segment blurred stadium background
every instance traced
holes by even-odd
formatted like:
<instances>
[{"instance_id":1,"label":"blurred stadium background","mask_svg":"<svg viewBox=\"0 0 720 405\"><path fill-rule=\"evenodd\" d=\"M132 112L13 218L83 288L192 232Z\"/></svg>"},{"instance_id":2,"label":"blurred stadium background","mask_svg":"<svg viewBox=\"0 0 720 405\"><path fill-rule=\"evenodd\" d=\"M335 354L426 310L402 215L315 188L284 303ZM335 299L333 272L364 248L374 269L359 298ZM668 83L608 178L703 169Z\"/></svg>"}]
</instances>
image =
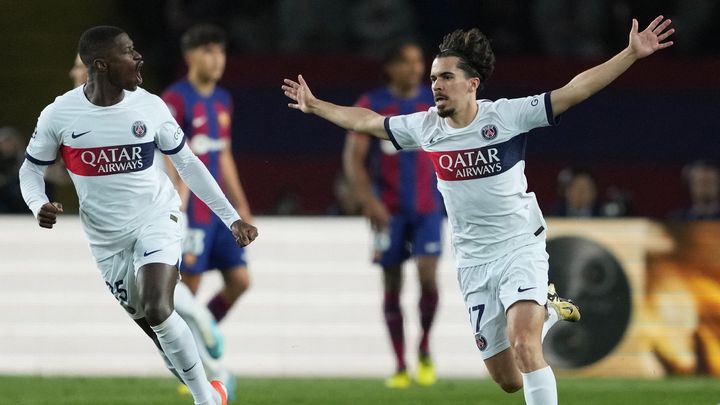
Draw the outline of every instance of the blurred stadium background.
<instances>
[{"instance_id":1,"label":"blurred stadium background","mask_svg":"<svg viewBox=\"0 0 720 405\"><path fill-rule=\"evenodd\" d=\"M68 76L80 33L92 25L113 24L127 29L145 60L143 87L156 94L185 73L177 40L184 30L198 22L213 22L225 28L229 37L228 66L222 83L234 97L233 153L262 235L249 251L254 286L222 326L228 342L227 364L241 377L240 389L248 403L522 403L522 396L505 396L487 382L466 382L487 376L467 325L448 247L440 267L441 305L433 340L441 382L436 388L385 394L380 381L393 367L382 321L379 271L370 264L370 230L350 199L341 175L342 129L289 110L279 87L282 79L302 72L319 96L344 104L353 103L361 93L382 83L381 54L399 39L416 39L431 58L443 34L459 27L480 27L492 40L499 62L481 97L490 99L537 94L563 85L578 72L600 62L625 46L631 16L645 24L659 12L673 19L675 47L636 64L618 82L565 115L559 128L533 130L526 156L529 185L547 216L563 214L573 173L590 172L596 192L592 219L554 218L550 220L551 277L565 295L576 298L585 311L581 325L555 329L545 344L549 360L565 378L559 384L562 403L720 404L720 389L714 378L720 374L720 222L683 221L699 198L714 199L716 219L720 218L718 183L720 80L720 3L713 0L524 0L478 1L341 0L67 1L60 2L0 0L0 25L4 42L0 70L0 202L0 226L0 403L110 403L177 403L170 379L146 380L166 391L165 396L132 402L124 397L142 382L124 379L95 381L101 387L127 387L110 396L86 397L84 380L39 380L38 376L168 377L152 346L105 290L79 227L75 192L62 178L49 184L55 199L63 202L68 213L54 232L42 232L17 199L16 167L41 109L72 86ZM405 270L409 278L403 304L409 309L417 303L413 271ZM417 320L408 310L408 341L414 343ZM200 294L206 296L220 280L211 275Z\"/></svg>"}]
</instances>

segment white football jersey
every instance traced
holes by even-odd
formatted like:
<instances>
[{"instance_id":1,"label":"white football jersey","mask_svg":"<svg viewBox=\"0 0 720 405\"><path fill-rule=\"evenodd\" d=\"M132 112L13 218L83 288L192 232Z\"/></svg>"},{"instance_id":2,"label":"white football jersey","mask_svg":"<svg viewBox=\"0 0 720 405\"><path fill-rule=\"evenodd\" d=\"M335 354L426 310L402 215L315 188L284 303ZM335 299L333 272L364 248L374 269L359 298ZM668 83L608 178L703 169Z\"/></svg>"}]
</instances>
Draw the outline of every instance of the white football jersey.
<instances>
[{"instance_id":1,"label":"white football jersey","mask_svg":"<svg viewBox=\"0 0 720 405\"><path fill-rule=\"evenodd\" d=\"M86 97L81 86L60 96L42 111L26 152L26 158L36 164L46 165L52 163L60 152L78 194L80 206L80 216L94 256L100 261L132 245L135 231L153 218L179 211L180 199L169 179L162 170L158 170L155 154L156 148L166 154L177 153L184 145L184 134L161 99L141 88L133 92L125 91L123 100L115 105L104 107L94 105Z\"/></svg>"},{"instance_id":2,"label":"white football jersey","mask_svg":"<svg viewBox=\"0 0 720 405\"><path fill-rule=\"evenodd\" d=\"M444 198L452 234L452 242L458 267L474 266L490 262L522 246L544 241L546 225L534 194L527 192L527 182L524 172L524 158L527 132L534 128L554 124L549 92L541 95L518 99L478 100L478 112L474 120L465 128L452 128L437 113L436 106L424 112L386 118L384 127L396 148L421 148L427 151L434 165L438 181L438 188Z\"/></svg>"}]
</instances>

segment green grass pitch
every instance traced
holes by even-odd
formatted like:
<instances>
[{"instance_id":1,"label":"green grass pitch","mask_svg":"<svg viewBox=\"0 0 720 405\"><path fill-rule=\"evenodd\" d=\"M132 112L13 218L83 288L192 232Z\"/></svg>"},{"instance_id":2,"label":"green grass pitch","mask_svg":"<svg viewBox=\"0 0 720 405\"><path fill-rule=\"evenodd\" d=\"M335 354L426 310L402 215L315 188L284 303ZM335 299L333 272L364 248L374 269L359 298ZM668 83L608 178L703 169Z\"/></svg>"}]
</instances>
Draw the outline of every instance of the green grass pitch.
<instances>
[{"instance_id":1,"label":"green grass pitch","mask_svg":"<svg viewBox=\"0 0 720 405\"><path fill-rule=\"evenodd\" d=\"M428 388L414 386L408 390L394 391L384 388L380 379L336 379L240 378L238 404L297 404L318 405L323 404L342 405L346 404L395 405L465 404L486 405L523 404L522 392L506 395L489 380L440 380L435 386ZM26 377L0 376L0 404L27 405L105 405L150 405L193 404L191 399L177 394L177 384L171 379L133 378ZM640 405L644 404L663 405L720 405L720 381L709 378L688 378L659 380L593 379L563 378L558 381L560 401L564 405Z\"/></svg>"}]
</instances>

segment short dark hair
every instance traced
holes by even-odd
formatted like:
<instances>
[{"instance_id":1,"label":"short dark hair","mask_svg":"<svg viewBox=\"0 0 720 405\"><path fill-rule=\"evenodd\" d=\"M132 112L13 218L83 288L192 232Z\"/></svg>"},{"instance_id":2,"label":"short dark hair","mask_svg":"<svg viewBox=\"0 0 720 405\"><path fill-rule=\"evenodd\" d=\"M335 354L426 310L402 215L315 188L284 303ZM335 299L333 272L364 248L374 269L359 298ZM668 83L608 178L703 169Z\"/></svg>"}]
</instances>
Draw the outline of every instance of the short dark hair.
<instances>
[{"instance_id":1,"label":"short dark hair","mask_svg":"<svg viewBox=\"0 0 720 405\"><path fill-rule=\"evenodd\" d=\"M564 195L571 183L580 176L584 176L590 179L597 189L598 183L597 179L593 173L589 168L585 167L567 167L558 172L557 182L558 192L561 196Z\"/></svg>"},{"instance_id":2,"label":"short dark hair","mask_svg":"<svg viewBox=\"0 0 720 405\"><path fill-rule=\"evenodd\" d=\"M444 37L442 42L439 46L439 52L435 58L454 56L459 57L458 67L466 73L467 77L479 77L481 80L481 88L490 77L494 71L495 57L490 45L489 39L476 27L467 31L459 29L452 32Z\"/></svg>"},{"instance_id":3,"label":"short dark hair","mask_svg":"<svg viewBox=\"0 0 720 405\"><path fill-rule=\"evenodd\" d=\"M108 50L114 45L114 41L116 37L126 32L122 29L114 26L95 26L85 31L80 37L78 45L78 53L83 63L90 68L95 59L105 56Z\"/></svg>"},{"instance_id":4,"label":"short dark hair","mask_svg":"<svg viewBox=\"0 0 720 405\"><path fill-rule=\"evenodd\" d=\"M220 44L224 46L226 43L226 38L224 30L216 25L208 24L200 24L192 27L183 34L181 38L181 51L186 52L199 47L210 44Z\"/></svg>"},{"instance_id":5,"label":"short dark hair","mask_svg":"<svg viewBox=\"0 0 720 405\"><path fill-rule=\"evenodd\" d=\"M418 42L411 40L406 40L393 43L386 50L383 55L383 59L382 60L383 66L387 66L400 60L401 59L403 50L407 47L416 47L422 51L422 47L420 46Z\"/></svg>"}]
</instances>

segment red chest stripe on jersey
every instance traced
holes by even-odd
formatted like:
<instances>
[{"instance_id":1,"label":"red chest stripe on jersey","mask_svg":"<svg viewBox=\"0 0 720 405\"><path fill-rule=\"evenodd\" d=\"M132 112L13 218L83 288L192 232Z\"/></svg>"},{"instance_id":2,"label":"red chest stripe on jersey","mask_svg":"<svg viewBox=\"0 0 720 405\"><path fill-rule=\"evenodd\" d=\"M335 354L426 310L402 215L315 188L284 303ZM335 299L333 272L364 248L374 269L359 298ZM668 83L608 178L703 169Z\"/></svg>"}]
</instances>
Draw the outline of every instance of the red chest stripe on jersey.
<instances>
[{"instance_id":1,"label":"red chest stripe on jersey","mask_svg":"<svg viewBox=\"0 0 720 405\"><path fill-rule=\"evenodd\" d=\"M92 148L75 148L63 145L61 151L65 164L70 172L82 176L101 176L141 171L150 167L153 163L155 145L153 141L148 143L100 147Z\"/></svg>"},{"instance_id":2,"label":"red chest stripe on jersey","mask_svg":"<svg viewBox=\"0 0 720 405\"><path fill-rule=\"evenodd\" d=\"M500 174L512 168L520 161L524 159L526 139L526 135L522 134L504 142L479 148L455 151L447 151L441 152L431 151L427 152L433 163L438 179L446 181L458 181L490 177Z\"/></svg>"},{"instance_id":3,"label":"red chest stripe on jersey","mask_svg":"<svg viewBox=\"0 0 720 405\"><path fill-rule=\"evenodd\" d=\"M419 213L430 213L439 208L436 199L436 183L432 173L431 160L427 157L427 153L419 150L416 162L416 200L417 198L416 208Z\"/></svg>"}]
</instances>

